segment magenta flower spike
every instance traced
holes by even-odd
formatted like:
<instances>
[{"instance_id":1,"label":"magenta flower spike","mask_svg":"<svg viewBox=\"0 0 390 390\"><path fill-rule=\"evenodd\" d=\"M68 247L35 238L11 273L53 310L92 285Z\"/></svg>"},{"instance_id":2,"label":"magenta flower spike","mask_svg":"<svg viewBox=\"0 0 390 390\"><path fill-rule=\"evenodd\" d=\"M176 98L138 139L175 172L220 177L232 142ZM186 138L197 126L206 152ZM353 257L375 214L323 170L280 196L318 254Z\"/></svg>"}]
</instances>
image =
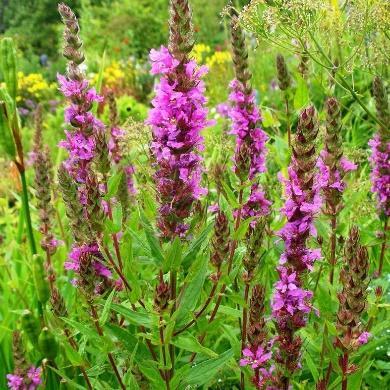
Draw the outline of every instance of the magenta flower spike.
<instances>
[{"instance_id":1,"label":"magenta flower spike","mask_svg":"<svg viewBox=\"0 0 390 390\"><path fill-rule=\"evenodd\" d=\"M38 368L31 366L25 374L26 375L10 374L7 375L8 385L9 390L33 390L37 389L42 382L41 375L41 369L39 366Z\"/></svg>"},{"instance_id":2,"label":"magenta flower spike","mask_svg":"<svg viewBox=\"0 0 390 390\"><path fill-rule=\"evenodd\" d=\"M258 181L260 174L266 172L266 156L267 152L266 145L268 138L267 134L261 129L261 117L259 109L256 104L255 92L251 86L249 81L252 75L249 69L248 58L248 54L246 46L244 33L238 24L238 20L236 12L232 10L231 29L232 52L235 74L235 79L231 81L229 98L230 106L227 112L232 124L230 133L236 137L236 143L233 169L240 181L244 182L248 179L252 181L251 193L247 203L243 207L241 216L245 219L251 217L255 218L250 225L254 228L258 219L269 214L271 202L266 199L264 192Z\"/></svg>"},{"instance_id":3,"label":"magenta flower spike","mask_svg":"<svg viewBox=\"0 0 390 390\"><path fill-rule=\"evenodd\" d=\"M285 244L285 249L280 258L280 264L278 268L279 280L275 285L275 291L272 301L272 315L275 320L278 334L275 341L276 347L275 360L282 367L278 372L278 382L281 388L288 388L289 378L285 373L293 374L299 366L300 352L302 341L294 332L305 326L307 314L311 311L310 300L313 292L303 289L303 278L306 272L312 269L314 261L322 257L319 249L311 249L306 245L309 238L316 235L314 224L314 218L321 208L320 185L316 168L317 158L315 152L315 140L318 132L318 128L315 109L311 106L303 110L300 115L296 133L292 148L293 152L292 161L288 169L289 179L281 179L285 185L285 203L282 210L288 221L279 233Z\"/></svg>"},{"instance_id":4,"label":"magenta flower spike","mask_svg":"<svg viewBox=\"0 0 390 390\"><path fill-rule=\"evenodd\" d=\"M188 227L185 221L190 215L193 203L206 193L205 189L201 187L202 165L202 158L199 152L203 151L203 139L200 133L208 125L205 93L205 86L202 78L207 72L207 68L203 66L198 66L194 60L189 59L189 53L193 46L191 14L187 1L177 0L171 2L170 38L169 49L163 46L158 50L152 49L150 53L151 73L155 75L160 75L160 79L155 88L155 96L146 123L152 127L153 138L151 148L155 160L156 172L154 177L157 189L159 204L160 202L158 225L162 237L169 239L176 236L185 237Z\"/></svg>"}]
</instances>

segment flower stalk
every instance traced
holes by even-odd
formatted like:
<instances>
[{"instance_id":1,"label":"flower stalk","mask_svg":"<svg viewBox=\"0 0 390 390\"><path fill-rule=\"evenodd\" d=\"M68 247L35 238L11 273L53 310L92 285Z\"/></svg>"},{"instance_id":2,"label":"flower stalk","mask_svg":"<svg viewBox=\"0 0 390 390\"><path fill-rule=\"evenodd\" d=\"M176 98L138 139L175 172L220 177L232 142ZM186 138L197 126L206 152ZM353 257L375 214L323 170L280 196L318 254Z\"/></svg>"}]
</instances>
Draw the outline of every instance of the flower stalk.
<instances>
[{"instance_id":1,"label":"flower stalk","mask_svg":"<svg viewBox=\"0 0 390 390\"><path fill-rule=\"evenodd\" d=\"M380 218L383 222L383 242L381 248L378 269L375 275L381 276L383 269L383 265L387 243L388 225L388 221L390 214L390 133L389 129L390 123L390 113L388 97L386 88L382 80L377 76L373 83L373 91L376 107L377 115L380 120L380 125L377 132L369 142L371 149L371 155L370 160L372 168L371 176L372 186L371 190L376 194Z\"/></svg>"},{"instance_id":2,"label":"flower stalk","mask_svg":"<svg viewBox=\"0 0 390 390\"><path fill-rule=\"evenodd\" d=\"M348 375L356 370L356 366L349 365L349 356L352 352L357 350L360 346L367 343L371 334L366 331L361 319L367 308L367 299L369 279L369 271L368 252L366 248L360 244L359 230L355 225L350 230L348 239L345 246L344 257L344 265L340 275L340 280L343 286L342 292L338 294L340 305L338 310L336 327L338 334L334 345L341 350L342 354L339 360L339 364L342 371L342 389L347 390Z\"/></svg>"},{"instance_id":3,"label":"flower stalk","mask_svg":"<svg viewBox=\"0 0 390 390\"><path fill-rule=\"evenodd\" d=\"M272 314L275 321L278 334L276 338L276 351L275 360L280 366L277 373L277 379L278 385L281 389L288 390L290 378L298 368L299 364L302 341L300 337L295 335L296 331L305 326L307 314L311 311L310 300L313 292L303 289L303 279L307 271L312 269L314 261L320 258L320 249L310 249L307 244L308 239L315 234L314 219L321 206L320 188L318 181L316 168L317 160L315 148L315 142L318 132L318 124L315 108L311 105L300 113L297 129L292 146L292 161L288 169L289 179L282 179L285 184L286 200L282 210L288 221L279 233L285 243L285 250L280 259L278 268L279 280L275 285L275 292L272 302Z\"/></svg>"},{"instance_id":4,"label":"flower stalk","mask_svg":"<svg viewBox=\"0 0 390 390\"><path fill-rule=\"evenodd\" d=\"M324 210L324 214L328 216L330 220L331 229L330 246L330 255L329 257L330 267L329 281L333 285L334 277L334 272L336 261L336 257L337 235L336 235L338 215L344 207L342 196L346 186L344 179L345 175L349 172L354 170L358 167L343 156L343 152L341 130L341 119L340 106L337 100L333 97L326 100L326 123L325 146L321 152L318 164L320 171L320 179L325 203Z\"/></svg>"}]
</instances>

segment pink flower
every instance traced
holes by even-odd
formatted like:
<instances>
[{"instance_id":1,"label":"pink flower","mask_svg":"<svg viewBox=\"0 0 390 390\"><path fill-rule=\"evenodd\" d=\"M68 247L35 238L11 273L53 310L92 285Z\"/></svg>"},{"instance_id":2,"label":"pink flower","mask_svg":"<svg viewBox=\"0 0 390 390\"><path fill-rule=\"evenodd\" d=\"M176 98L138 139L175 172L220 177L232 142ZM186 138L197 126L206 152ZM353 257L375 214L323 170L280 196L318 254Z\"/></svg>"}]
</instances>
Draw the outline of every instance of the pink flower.
<instances>
[{"instance_id":1,"label":"pink flower","mask_svg":"<svg viewBox=\"0 0 390 390\"><path fill-rule=\"evenodd\" d=\"M221 103L217 105L216 108L217 113L221 115L221 117L227 118L229 115L230 107L231 109L230 105L229 105L225 103Z\"/></svg>"},{"instance_id":2,"label":"pink flower","mask_svg":"<svg viewBox=\"0 0 390 390\"><path fill-rule=\"evenodd\" d=\"M317 166L319 169L319 174L317 177L317 182L323 191L328 192L334 189L340 192L343 192L345 188L345 183L343 179L346 173L353 171L357 169L357 165L347 159L348 158L343 157L340 159L339 166L335 165L330 166L327 161L328 157L328 152L325 150L323 150L320 157L317 162Z\"/></svg>"},{"instance_id":3,"label":"pink flower","mask_svg":"<svg viewBox=\"0 0 390 390\"><path fill-rule=\"evenodd\" d=\"M151 74L166 74L170 72L179 65L179 61L174 58L170 53L166 47L162 46L159 50L152 49L149 56L152 67Z\"/></svg>"},{"instance_id":4,"label":"pink flower","mask_svg":"<svg viewBox=\"0 0 390 390\"><path fill-rule=\"evenodd\" d=\"M193 202L207 192L200 185L202 170L202 158L199 153L204 148L203 139L200 133L208 124L204 82L200 79L208 69L196 65L195 61L185 62L184 67L179 67L179 63L163 45L158 51L152 50L150 54L150 59L152 66L152 74L161 74L161 78L155 89L155 96L151 103L153 107L150 111L146 123L152 126L153 137L151 149L156 161L157 170L154 177L160 202L160 216L158 224L163 236L168 237L179 235L183 236L187 227L182 221L189 216Z\"/></svg>"},{"instance_id":5,"label":"pink flower","mask_svg":"<svg viewBox=\"0 0 390 390\"><path fill-rule=\"evenodd\" d=\"M9 389L14 390L21 390L23 389L23 385L24 381L22 376L11 374L7 374L8 385Z\"/></svg>"},{"instance_id":6,"label":"pink flower","mask_svg":"<svg viewBox=\"0 0 390 390\"><path fill-rule=\"evenodd\" d=\"M377 133L372 140L368 141L372 151L370 159L372 170L371 175L372 189L371 187L372 192L376 193L379 207L387 216L390 216L390 142L383 141L379 133Z\"/></svg>"},{"instance_id":7,"label":"pink flower","mask_svg":"<svg viewBox=\"0 0 390 390\"><path fill-rule=\"evenodd\" d=\"M272 303L273 315L274 317L281 318L287 316L292 316L297 313L306 314L311 311L311 307L308 303L308 301L312 296L312 292L301 289L297 280L297 276L296 272L290 272L287 268L279 266L278 269L280 280L275 285L275 292Z\"/></svg>"},{"instance_id":8,"label":"pink flower","mask_svg":"<svg viewBox=\"0 0 390 390\"><path fill-rule=\"evenodd\" d=\"M369 338L371 337L371 333L370 333L366 331L365 331L361 333L357 340L360 345L363 345L367 343Z\"/></svg>"},{"instance_id":9,"label":"pink flower","mask_svg":"<svg viewBox=\"0 0 390 390\"><path fill-rule=\"evenodd\" d=\"M256 224L259 217L268 215L270 211L270 205L273 203L265 198L265 194L261 187L257 184L253 184L251 188L251 193L249 198L247 202L243 205L242 210L242 218L245 219L250 218L254 218L250 224L253 229Z\"/></svg>"},{"instance_id":10,"label":"pink flower","mask_svg":"<svg viewBox=\"0 0 390 390\"><path fill-rule=\"evenodd\" d=\"M344 171L345 172L353 171L357 169L358 166L346 158L344 156L342 159L341 157L340 163L341 167Z\"/></svg>"},{"instance_id":11,"label":"pink flower","mask_svg":"<svg viewBox=\"0 0 390 390\"><path fill-rule=\"evenodd\" d=\"M41 376L41 369L40 367L36 368L33 366L28 370L27 375L27 377L30 379L31 383L29 389L30 390L34 389L36 387L31 387L32 385L37 387L42 383Z\"/></svg>"},{"instance_id":12,"label":"pink flower","mask_svg":"<svg viewBox=\"0 0 390 390\"><path fill-rule=\"evenodd\" d=\"M129 165L124 168L125 176L126 174L128 192L129 192L130 195L135 195L137 191L136 191L133 178L135 173L135 168L133 165Z\"/></svg>"},{"instance_id":13,"label":"pink flower","mask_svg":"<svg viewBox=\"0 0 390 390\"><path fill-rule=\"evenodd\" d=\"M212 213L213 214L217 213L220 209L218 203L214 203L216 204L211 205L208 207L208 211Z\"/></svg>"},{"instance_id":14,"label":"pink flower","mask_svg":"<svg viewBox=\"0 0 390 390\"><path fill-rule=\"evenodd\" d=\"M235 160L236 164L242 146L245 142L249 148L249 154L248 158L250 159L249 178L253 179L256 175L265 171L265 160L267 152L265 144L268 139L268 135L260 128L261 118L260 113L255 103L255 97L254 92L247 94L243 85L237 80L233 80L230 84L231 92L229 96L232 106L229 110L229 115L232 122L232 127L231 134L236 135L236 153ZM238 169L236 165L235 172Z\"/></svg>"},{"instance_id":15,"label":"pink flower","mask_svg":"<svg viewBox=\"0 0 390 390\"><path fill-rule=\"evenodd\" d=\"M272 355L272 352L266 352L263 347L259 345L254 353L250 348L245 348L242 352L244 357L240 361L240 365L242 366L251 365L252 369L256 369L260 367L266 362L271 359Z\"/></svg>"},{"instance_id":16,"label":"pink flower","mask_svg":"<svg viewBox=\"0 0 390 390\"><path fill-rule=\"evenodd\" d=\"M101 253L97 244L93 243L91 244L86 244L79 246L74 246L69 254L68 260L64 264L65 269L74 271L79 274L80 268L80 259L83 254L90 253L94 259L92 263L96 275L105 278L111 278L111 271L106 268L102 262L104 258Z\"/></svg>"},{"instance_id":17,"label":"pink flower","mask_svg":"<svg viewBox=\"0 0 390 390\"><path fill-rule=\"evenodd\" d=\"M38 368L31 366L27 372L25 377L19 375L11 374L7 374L8 386L10 390L33 390L37 389L42 382L41 377L41 369L39 366Z\"/></svg>"}]
</instances>

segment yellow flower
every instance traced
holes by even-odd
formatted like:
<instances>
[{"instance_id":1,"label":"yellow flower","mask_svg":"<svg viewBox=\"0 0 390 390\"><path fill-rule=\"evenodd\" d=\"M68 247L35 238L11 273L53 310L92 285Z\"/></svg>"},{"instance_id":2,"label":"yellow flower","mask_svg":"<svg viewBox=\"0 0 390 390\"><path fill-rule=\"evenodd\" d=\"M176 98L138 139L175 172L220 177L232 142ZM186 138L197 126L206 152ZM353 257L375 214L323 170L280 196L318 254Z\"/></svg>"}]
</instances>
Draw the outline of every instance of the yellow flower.
<instances>
[{"instance_id":1,"label":"yellow flower","mask_svg":"<svg viewBox=\"0 0 390 390\"><path fill-rule=\"evenodd\" d=\"M227 64L227 63L231 62L231 55L229 51L217 51L210 57L206 60L206 63L209 67L210 68Z\"/></svg>"},{"instance_id":2,"label":"yellow flower","mask_svg":"<svg viewBox=\"0 0 390 390\"><path fill-rule=\"evenodd\" d=\"M43 78L42 74L34 73L28 74L26 75L22 72L18 72L18 83L19 93L22 95L28 94L33 96L37 98L41 97L43 92L49 91L53 88L53 84L49 85L47 81ZM20 96L18 100L21 100Z\"/></svg>"},{"instance_id":3,"label":"yellow flower","mask_svg":"<svg viewBox=\"0 0 390 390\"><path fill-rule=\"evenodd\" d=\"M108 66L104 69L103 74L103 84L108 87L110 87L110 88L122 83L122 82L125 77L125 72L124 72L121 64L115 61ZM93 79L93 83L96 84L99 76L95 75Z\"/></svg>"},{"instance_id":4,"label":"yellow flower","mask_svg":"<svg viewBox=\"0 0 390 390\"><path fill-rule=\"evenodd\" d=\"M207 45L201 43L194 45L192 52L191 51L191 55L197 62L198 63L204 63L205 60L208 55L211 51L211 48Z\"/></svg>"}]
</instances>

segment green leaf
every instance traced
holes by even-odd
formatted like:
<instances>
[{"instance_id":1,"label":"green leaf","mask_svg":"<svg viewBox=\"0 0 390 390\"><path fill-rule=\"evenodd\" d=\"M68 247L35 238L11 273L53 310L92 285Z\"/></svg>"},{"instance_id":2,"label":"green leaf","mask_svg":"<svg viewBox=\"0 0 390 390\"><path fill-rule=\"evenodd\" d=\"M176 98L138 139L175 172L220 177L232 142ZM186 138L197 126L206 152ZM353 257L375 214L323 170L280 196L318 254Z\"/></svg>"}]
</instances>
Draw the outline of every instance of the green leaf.
<instances>
[{"instance_id":1,"label":"green leaf","mask_svg":"<svg viewBox=\"0 0 390 390\"><path fill-rule=\"evenodd\" d=\"M128 370L123 377L123 381L127 389L138 390L140 389L139 385L137 380L132 373L131 370Z\"/></svg>"},{"instance_id":2,"label":"green leaf","mask_svg":"<svg viewBox=\"0 0 390 390\"><path fill-rule=\"evenodd\" d=\"M167 272L172 270L177 271L180 267L181 262L182 258L182 248L183 244L180 239L179 237L175 237L175 238L166 256L166 259L164 263L164 272Z\"/></svg>"},{"instance_id":3,"label":"green leaf","mask_svg":"<svg viewBox=\"0 0 390 390\"><path fill-rule=\"evenodd\" d=\"M138 339L128 330L117 325L110 323L105 323L104 329L108 334L118 339L122 343L123 347L132 354L134 353L136 347L137 347L136 354L136 360L138 361L142 359L150 358L150 353L145 344L143 343L138 343Z\"/></svg>"},{"instance_id":4,"label":"green leaf","mask_svg":"<svg viewBox=\"0 0 390 390\"><path fill-rule=\"evenodd\" d=\"M175 318L179 325L182 320L191 312L195 309L202 290L206 275L207 270L208 258L205 256L198 256L197 260L192 264L188 274L185 280L182 294L179 298L179 305L177 310L175 313Z\"/></svg>"},{"instance_id":5,"label":"green leaf","mask_svg":"<svg viewBox=\"0 0 390 390\"><path fill-rule=\"evenodd\" d=\"M79 353L79 352L74 349L66 342L65 341L62 345L65 351L66 356L69 360L73 366L82 366L84 365L84 361L82 357Z\"/></svg>"},{"instance_id":6,"label":"green leaf","mask_svg":"<svg viewBox=\"0 0 390 390\"><path fill-rule=\"evenodd\" d=\"M196 385L200 387L207 383L211 381L218 371L220 369L233 357L233 350L229 348L229 350L220 355L218 358L215 358L204 361L191 368L185 380L187 384L192 385Z\"/></svg>"},{"instance_id":7,"label":"green leaf","mask_svg":"<svg viewBox=\"0 0 390 390\"><path fill-rule=\"evenodd\" d=\"M120 226L122 225L122 217L123 219L122 207L120 203L118 203L113 208L112 213L113 217L113 221L115 225Z\"/></svg>"},{"instance_id":8,"label":"green leaf","mask_svg":"<svg viewBox=\"0 0 390 390\"><path fill-rule=\"evenodd\" d=\"M156 265L162 265L164 262L164 257L161 250L160 244L156 236L153 228L150 224L145 215L142 209L139 209L140 213L141 223L144 229L144 232L149 245L152 256L158 261Z\"/></svg>"},{"instance_id":9,"label":"green leaf","mask_svg":"<svg viewBox=\"0 0 390 390\"><path fill-rule=\"evenodd\" d=\"M11 98L15 101L17 93L17 82L16 59L16 51L13 43L13 39L9 37L6 37L1 40L0 45L0 66L3 78L5 82Z\"/></svg>"},{"instance_id":10,"label":"green leaf","mask_svg":"<svg viewBox=\"0 0 390 390\"><path fill-rule=\"evenodd\" d=\"M306 81L299 75L297 73L296 78L297 82L297 86L294 98L294 108L295 110L299 110L305 107L310 103L309 92Z\"/></svg>"},{"instance_id":11,"label":"green leaf","mask_svg":"<svg viewBox=\"0 0 390 390\"><path fill-rule=\"evenodd\" d=\"M71 379L61 370L59 370L51 366L48 366L48 368L56 373L57 373L62 379L63 377L67 384L72 386L72 388L76 389L85 390L85 387L80 385Z\"/></svg>"},{"instance_id":12,"label":"green leaf","mask_svg":"<svg viewBox=\"0 0 390 390\"><path fill-rule=\"evenodd\" d=\"M221 313L227 315L232 318L240 318L242 317L242 313L240 310L227 306L221 305L219 308L219 313Z\"/></svg>"},{"instance_id":13,"label":"green leaf","mask_svg":"<svg viewBox=\"0 0 390 390\"><path fill-rule=\"evenodd\" d=\"M114 288L112 291L105 302L99 321L100 325L103 326L106 322L110 313L112 301L115 295L116 291Z\"/></svg>"},{"instance_id":14,"label":"green leaf","mask_svg":"<svg viewBox=\"0 0 390 390\"><path fill-rule=\"evenodd\" d=\"M240 225L237 230L233 233L233 239L236 240L240 240L244 237L248 230L250 224L254 219L254 217L251 217L241 221Z\"/></svg>"},{"instance_id":15,"label":"green leaf","mask_svg":"<svg viewBox=\"0 0 390 390\"><path fill-rule=\"evenodd\" d=\"M319 377L319 373L317 368L309 353L307 351L305 354L305 359L309 369L313 377L315 383L317 383Z\"/></svg>"},{"instance_id":16,"label":"green leaf","mask_svg":"<svg viewBox=\"0 0 390 390\"><path fill-rule=\"evenodd\" d=\"M14 159L16 155L16 150L11 129L9 121L9 115L4 101L0 101L0 146L8 156L12 159Z\"/></svg>"},{"instance_id":17,"label":"green leaf","mask_svg":"<svg viewBox=\"0 0 390 390\"><path fill-rule=\"evenodd\" d=\"M103 199L107 201L110 199L117 193L120 182L124 173L120 170L110 177L108 181L108 187L107 192L104 196Z\"/></svg>"},{"instance_id":18,"label":"green leaf","mask_svg":"<svg viewBox=\"0 0 390 390\"><path fill-rule=\"evenodd\" d=\"M240 206L237 200L235 195L229 186L223 181L222 180L222 184L225 194L224 194L227 199L228 202L231 207L236 209L237 208Z\"/></svg>"},{"instance_id":19,"label":"green leaf","mask_svg":"<svg viewBox=\"0 0 390 390\"><path fill-rule=\"evenodd\" d=\"M151 327L153 322L149 315L150 314L145 313L140 310L136 312L122 305L113 303L111 305L111 309L117 312L122 315L131 323L138 326L143 326L147 328Z\"/></svg>"},{"instance_id":20,"label":"green leaf","mask_svg":"<svg viewBox=\"0 0 390 390\"><path fill-rule=\"evenodd\" d=\"M106 59L106 50L103 51L102 59L100 65L98 77L96 85L96 89L97 93L100 93L101 91L103 80L104 71Z\"/></svg>"},{"instance_id":21,"label":"green leaf","mask_svg":"<svg viewBox=\"0 0 390 390\"><path fill-rule=\"evenodd\" d=\"M121 231L121 226L119 223L119 225L113 222L111 219L107 218L104 220L105 232L108 234L115 234Z\"/></svg>"},{"instance_id":22,"label":"green leaf","mask_svg":"<svg viewBox=\"0 0 390 390\"><path fill-rule=\"evenodd\" d=\"M264 128L271 127L279 127L280 125L280 123L276 115L273 115L272 111L270 109L263 107L261 113L262 111L262 124Z\"/></svg>"},{"instance_id":23,"label":"green leaf","mask_svg":"<svg viewBox=\"0 0 390 390\"><path fill-rule=\"evenodd\" d=\"M165 384L160 375L159 371L155 362L154 361L146 360L148 361L143 361L139 366L139 368L143 375L148 379L149 379L151 386L152 384L152 389L159 390L166 388Z\"/></svg>"},{"instance_id":24,"label":"green leaf","mask_svg":"<svg viewBox=\"0 0 390 390\"><path fill-rule=\"evenodd\" d=\"M215 352L201 345L198 340L194 336L190 335L184 335L178 337L171 341L171 345L172 344L181 349L183 349L192 352L201 353L214 358L218 356Z\"/></svg>"},{"instance_id":25,"label":"green leaf","mask_svg":"<svg viewBox=\"0 0 390 390\"><path fill-rule=\"evenodd\" d=\"M61 317L62 320L73 328L75 329L85 336L90 339L98 339L99 337L95 330L79 322L69 318L65 317Z\"/></svg>"},{"instance_id":26,"label":"green leaf","mask_svg":"<svg viewBox=\"0 0 390 390\"><path fill-rule=\"evenodd\" d=\"M183 380L187 375L190 370L191 369L189 365L185 365L175 370L175 374L170 383L171 388L174 390L178 390L182 389L181 383Z\"/></svg>"},{"instance_id":27,"label":"green leaf","mask_svg":"<svg viewBox=\"0 0 390 390\"><path fill-rule=\"evenodd\" d=\"M195 240L192 240L187 251L184 255L184 257L182 261L182 263L184 267L188 267L190 262L196 257L198 252L202 246L203 244L207 246L207 237L212 229L214 225L214 223L210 223L210 224L206 226Z\"/></svg>"}]
</instances>

